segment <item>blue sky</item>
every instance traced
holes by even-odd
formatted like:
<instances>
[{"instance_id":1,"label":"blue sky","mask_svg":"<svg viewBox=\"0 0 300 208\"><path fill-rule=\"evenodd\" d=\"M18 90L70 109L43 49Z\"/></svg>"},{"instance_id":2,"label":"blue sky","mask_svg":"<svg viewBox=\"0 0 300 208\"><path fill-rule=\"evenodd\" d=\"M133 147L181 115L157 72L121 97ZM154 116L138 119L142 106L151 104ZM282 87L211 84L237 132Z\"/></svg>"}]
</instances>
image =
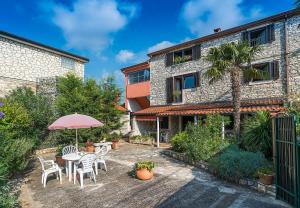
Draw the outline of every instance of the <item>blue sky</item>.
<instances>
[{"instance_id":1,"label":"blue sky","mask_svg":"<svg viewBox=\"0 0 300 208\"><path fill-rule=\"evenodd\" d=\"M119 85L123 87L123 77L119 70L120 68L146 60L149 51L158 49L211 33L213 29L219 27L225 29L294 8L293 0L185 0L73 0L38 0L0 0L0 29L30 39L84 56L89 58L91 62L86 65L86 77L91 77L98 80L113 73Z\"/></svg>"}]
</instances>

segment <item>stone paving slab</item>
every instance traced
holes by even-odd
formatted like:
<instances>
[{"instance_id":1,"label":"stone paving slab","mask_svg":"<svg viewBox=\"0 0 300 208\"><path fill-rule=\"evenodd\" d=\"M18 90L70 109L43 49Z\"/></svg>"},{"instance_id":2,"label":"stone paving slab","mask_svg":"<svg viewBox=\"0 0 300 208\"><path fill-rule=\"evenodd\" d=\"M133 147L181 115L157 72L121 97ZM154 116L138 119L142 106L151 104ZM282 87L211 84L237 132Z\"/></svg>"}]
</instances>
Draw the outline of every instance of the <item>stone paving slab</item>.
<instances>
[{"instance_id":1,"label":"stone paving slab","mask_svg":"<svg viewBox=\"0 0 300 208\"><path fill-rule=\"evenodd\" d=\"M108 171L99 171L96 185L87 178L84 182L84 189L80 189L79 184L75 185L71 183L64 176L62 185L53 177L48 180L47 188L43 188L40 182L40 168L37 162L36 167L29 175L29 183L25 185L20 200L29 207L40 207L47 208L62 207L67 208L100 207L133 208L144 207L175 208L177 207L200 208L204 207L217 208L227 207L232 208L241 207L252 208L281 208L289 206L282 202L276 200L271 196L259 193L221 181L204 171L185 164L162 155L159 149L143 145L137 145L124 143L119 150L111 151L107 158L107 163ZM134 163L141 160L151 160L156 163L155 176L152 180L146 181L142 181L132 178L129 174ZM54 158L53 153L46 158Z\"/></svg>"}]
</instances>

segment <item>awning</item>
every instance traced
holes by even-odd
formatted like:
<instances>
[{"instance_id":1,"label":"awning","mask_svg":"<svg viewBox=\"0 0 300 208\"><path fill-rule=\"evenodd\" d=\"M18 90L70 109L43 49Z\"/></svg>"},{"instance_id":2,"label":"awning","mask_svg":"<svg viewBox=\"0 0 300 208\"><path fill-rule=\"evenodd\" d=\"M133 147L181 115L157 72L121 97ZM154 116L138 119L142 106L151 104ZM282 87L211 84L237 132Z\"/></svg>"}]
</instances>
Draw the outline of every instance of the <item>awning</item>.
<instances>
[{"instance_id":1,"label":"awning","mask_svg":"<svg viewBox=\"0 0 300 208\"><path fill-rule=\"evenodd\" d=\"M228 113L228 114L233 112L233 108L232 103L227 101L221 102L208 103L196 104L173 105L157 106L153 106L134 113L136 117L144 116L148 116L150 115L154 117L157 116L180 115L199 115L219 113L225 114ZM264 111L277 112L284 111L286 108L282 105L284 104L284 100L280 98L274 98L270 99L265 99L247 100L241 102L241 113L249 113L257 111Z\"/></svg>"}]
</instances>

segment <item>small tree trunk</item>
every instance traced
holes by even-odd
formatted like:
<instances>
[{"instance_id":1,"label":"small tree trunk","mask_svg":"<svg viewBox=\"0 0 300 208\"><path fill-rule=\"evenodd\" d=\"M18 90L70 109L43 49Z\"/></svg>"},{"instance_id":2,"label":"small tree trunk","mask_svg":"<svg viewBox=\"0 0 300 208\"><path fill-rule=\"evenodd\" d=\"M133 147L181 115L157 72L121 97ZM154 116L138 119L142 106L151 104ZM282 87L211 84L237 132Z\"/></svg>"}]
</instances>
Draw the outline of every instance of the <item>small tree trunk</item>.
<instances>
[{"instance_id":1,"label":"small tree trunk","mask_svg":"<svg viewBox=\"0 0 300 208\"><path fill-rule=\"evenodd\" d=\"M232 69L230 73L231 79L232 97L233 106L234 118L234 133L237 139L238 140L239 140L240 134L240 116L241 98L240 77L241 70L237 67L236 67Z\"/></svg>"}]
</instances>

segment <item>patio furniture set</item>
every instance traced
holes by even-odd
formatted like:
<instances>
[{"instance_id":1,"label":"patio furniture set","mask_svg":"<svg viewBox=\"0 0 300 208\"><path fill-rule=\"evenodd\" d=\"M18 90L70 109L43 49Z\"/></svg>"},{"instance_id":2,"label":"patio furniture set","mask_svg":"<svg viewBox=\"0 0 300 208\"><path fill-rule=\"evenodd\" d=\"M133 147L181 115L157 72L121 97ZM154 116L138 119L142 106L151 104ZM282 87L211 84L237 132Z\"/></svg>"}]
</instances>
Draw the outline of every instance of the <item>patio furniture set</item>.
<instances>
[{"instance_id":1,"label":"patio furniture set","mask_svg":"<svg viewBox=\"0 0 300 208\"><path fill-rule=\"evenodd\" d=\"M70 182L72 181L72 174L73 176L73 183L76 184L77 174L79 175L80 187L83 188L83 179L84 175L88 175L96 184L96 175L98 175L98 168L100 163L100 169L102 165L105 171L107 171L105 160L105 156L110 149L109 144L103 143L101 145L97 146L94 152L78 152L78 149L74 146L70 145L63 148L62 152L63 154L62 158L66 161L65 164L65 172L67 177ZM60 180L60 185L62 182L62 169L52 160L45 160L40 155L38 158L41 164L42 168L42 177L41 182L45 188L46 187L47 179L48 175L55 174L56 178Z\"/></svg>"}]
</instances>

